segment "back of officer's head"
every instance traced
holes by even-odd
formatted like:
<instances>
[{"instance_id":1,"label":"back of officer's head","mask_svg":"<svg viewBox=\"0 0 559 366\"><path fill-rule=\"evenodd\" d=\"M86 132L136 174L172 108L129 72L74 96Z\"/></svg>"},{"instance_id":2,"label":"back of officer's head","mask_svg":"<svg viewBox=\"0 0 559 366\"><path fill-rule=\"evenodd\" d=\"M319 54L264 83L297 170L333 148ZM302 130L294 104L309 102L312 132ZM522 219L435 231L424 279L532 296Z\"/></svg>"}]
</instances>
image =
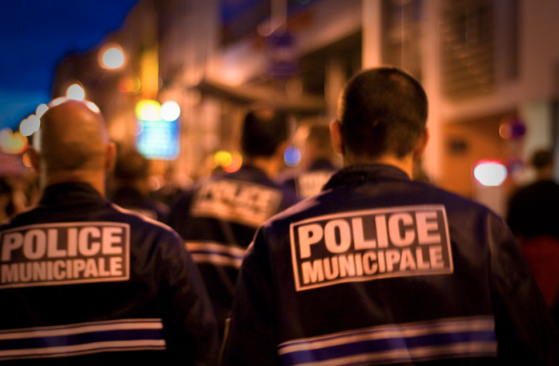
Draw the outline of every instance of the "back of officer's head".
<instances>
[{"instance_id":1,"label":"back of officer's head","mask_svg":"<svg viewBox=\"0 0 559 366\"><path fill-rule=\"evenodd\" d=\"M401 158L412 152L425 128L428 108L426 95L420 84L412 77L400 70L388 67L382 67L363 71L353 77L348 83L340 96L338 112L338 120L345 149L355 155L377 158L385 154L389 153Z\"/></svg>"},{"instance_id":2,"label":"back of officer's head","mask_svg":"<svg viewBox=\"0 0 559 366\"><path fill-rule=\"evenodd\" d=\"M306 139L306 144L312 144L316 150L315 154L319 157L324 158L331 158L334 154L330 138L330 130L328 125L319 123L315 123L310 125L308 135Z\"/></svg>"},{"instance_id":3,"label":"back of officer's head","mask_svg":"<svg viewBox=\"0 0 559 366\"><path fill-rule=\"evenodd\" d=\"M138 181L149 178L150 161L139 152L133 149L123 149L118 152L116 162L113 173L115 178L122 183Z\"/></svg>"},{"instance_id":4,"label":"back of officer's head","mask_svg":"<svg viewBox=\"0 0 559 366\"><path fill-rule=\"evenodd\" d=\"M52 106L41 118L41 127L34 141L34 147L40 157L42 165L48 173L63 171L92 170L104 170L106 146L109 142L108 135L104 120L98 109L90 102L68 100L58 105Z\"/></svg>"},{"instance_id":5,"label":"back of officer's head","mask_svg":"<svg viewBox=\"0 0 559 366\"><path fill-rule=\"evenodd\" d=\"M551 151L544 149L537 149L533 154L531 158L531 164L534 168L538 170L547 168L553 165L553 155Z\"/></svg>"},{"instance_id":6,"label":"back of officer's head","mask_svg":"<svg viewBox=\"0 0 559 366\"><path fill-rule=\"evenodd\" d=\"M243 153L248 157L269 157L273 156L279 146L288 139L290 130L287 115L281 112L265 108L260 108L249 111L245 117L242 129L241 146Z\"/></svg>"}]
</instances>

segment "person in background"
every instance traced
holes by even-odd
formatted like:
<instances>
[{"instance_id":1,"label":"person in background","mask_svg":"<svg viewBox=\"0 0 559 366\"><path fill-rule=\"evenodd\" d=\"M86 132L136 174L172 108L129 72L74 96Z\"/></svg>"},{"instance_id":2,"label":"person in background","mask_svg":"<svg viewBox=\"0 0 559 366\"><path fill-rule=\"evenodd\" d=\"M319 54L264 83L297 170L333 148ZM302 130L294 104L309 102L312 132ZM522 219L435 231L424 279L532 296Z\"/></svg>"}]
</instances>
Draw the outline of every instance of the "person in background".
<instances>
[{"instance_id":1,"label":"person in background","mask_svg":"<svg viewBox=\"0 0 559 366\"><path fill-rule=\"evenodd\" d=\"M113 168L116 148L109 141L105 123L97 107L90 102L68 100L49 109L41 118L41 128L29 153L33 167L39 172L44 192L37 206L16 216L0 226L0 362L8 364L58 365L63 364L88 365L131 365L162 364L213 365L219 348L216 322L200 275L176 232L161 224L121 209L104 198L106 172Z\"/></svg>"},{"instance_id":2,"label":"person in background","mask_svg":"<svg viewBox=\"0 0 559 366\"><path fill-rule=\"evenodd\" d=\"M13 202L13 187L9 184L8 180L3 177L0 177L0 222L6 220L16 214L15 209Z\"/></svg>"},{"instance_id":3,"label":"person in background","mask_svg":"<svg viewBox=\"0 0 559 366\"><path fill-rule=\"evenodd\" d=\"M300 198L308 198L319 194L323 186L338 169L333 163L334 157L334 152L330 141L329 128L326 124L313 123L313 124L300 126L300 129L306 129L307 133L301 153L301 169L291 177L284 179L283 183L297 193Z\"/></svg>"},{"instance_id":4,"label":"person in background","mask_svg":"<svg viewBox=\"0 0 559 366\"><path fill-rule=\"evenodd\" d=\"M131 149L123 149L118 155L113 174L115 189L110 198L112 202L122 207L139 213L152 219L164 222L169 212L169 208L163 204L150 198L149 196L150 190L149 174L150 162L142 154L135 150Z\"/></svg>"},{"instance_id":5,"label":"person in background","mask_svg":"<svg viewBox=\"0 0 559 366\"><path fill-rule=\"evenodd\" d=\"M552 153L545 149L539 149L534 152L531 159L531 165L534 169L536 174L536 181L514 192L508 202L507 222L512 231L520 242L522 251L548 305L557 309L554 313L556 324L559 324L559 306L558 302L559 288L559 185L552 180L553 175L554 161Z\"/></svg>"},{"instance_id":6,"label":"person in background","mask_svg":"<svg viewBox=\"0 0 559 366\"><path fill-rule=\"evenodd\" d=\"M216 316L223 332L231 307L234 286L245 251L252 239L257 227L273 215L289 207L298 201L294 193L273 181L283 163L284 150L287 146L290 131L287 115L264 107L247 112L242 128L241 145L243 157L242 167L236 172L216 174L205 180L199 182L181 198L171 210L168 224L179 233L201 272L210 296Z\"/></svg>"},{"instance_id":7,"label":"person in background","mask_svg":"<svg viewBox=\"0 0 559 366\"><path fill-rule=\"evenodd\" d=\"M448 192L411 180L413 162L420 158L428 142L427 115L427 98L420 84L409 75L395 68L381 67L362 71L351 79L340 95L337 121L331 123L331 136L334 149L343 156L344 168L331 178L320 195L302 202L273 218L260 227L242 265L234 295L234 302L223 365L496 365L558 365L559 343L550 313L523 259L516 241L503 220L484 206Z\"/></svg>"},{"instance_id":8,"label":"person in background","mask_svg":"<svg viewBox=\"0 0 559 366\"><path fill-rule=\"evenodd\" d=\"M180 196L183 191L183 188L192 184L192 182L189 177L186 183L185 181L182 185L177 182L177 178L174 166L169 164L166 168L164 173L161 187L155 191L151 193L151 197L157 201L162 203L168 207L172 205L175 200Z\"/></svg>"}]
</instances>

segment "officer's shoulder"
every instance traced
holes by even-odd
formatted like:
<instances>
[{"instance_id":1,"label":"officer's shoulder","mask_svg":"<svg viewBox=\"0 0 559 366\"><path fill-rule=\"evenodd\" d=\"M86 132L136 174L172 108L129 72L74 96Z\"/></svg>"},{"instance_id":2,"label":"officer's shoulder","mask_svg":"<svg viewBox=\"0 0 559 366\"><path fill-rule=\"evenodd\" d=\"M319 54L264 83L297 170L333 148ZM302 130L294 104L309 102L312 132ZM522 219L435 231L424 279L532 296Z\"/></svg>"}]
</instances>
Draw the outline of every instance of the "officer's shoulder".
<instances>
[{"instance_id":1,"label":"officer's shoulder","mask_svg":"<svg viewBox=\"0 0 559 366\"><path fill-rule=\"evenodd\" d=\"M413 181L405 183L405 190L411 199L402 201L394 206L434 204L444 205L447 214L459 213L462 214L467 213L471 215L492 216L501 217L484 205L467 198L432 185ZM283 226L287 226L291 223L326 214L333 214L354 209L361 210L366 209L366 206L354 207L347 205L343 199L346 192L334 190L322 191L319 195L305 199L285 210L271 217L264 225L269 228L272 227L278 228ZM390 194L398 194L402 192L396 190ZM382 207L375 204L374 209Z\"/></svg>"},{"instance_id":2,"label":"officer's shoulder","mask_svg":"<svg viewBox=\"0 0 559 366\"><path fill-rule=\"evenodd\" d=\"M168 235L175 236L177 235L173 229L167 225L158 221L141 214L121 207L117 205L111 203L112 208L120 215L120 220L125 222L129 224L134 228L142 228L149 231L156 231L164 235Z\"/></svg>"}]
</instances>

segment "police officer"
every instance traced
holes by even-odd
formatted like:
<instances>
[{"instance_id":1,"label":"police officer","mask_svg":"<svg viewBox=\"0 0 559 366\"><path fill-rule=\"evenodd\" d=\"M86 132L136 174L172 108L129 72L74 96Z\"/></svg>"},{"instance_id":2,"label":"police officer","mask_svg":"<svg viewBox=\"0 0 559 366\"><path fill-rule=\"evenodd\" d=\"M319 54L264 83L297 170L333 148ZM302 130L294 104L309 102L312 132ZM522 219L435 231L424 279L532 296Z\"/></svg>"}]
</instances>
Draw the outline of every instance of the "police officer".
<instances>
[{"instance_id":1,"label":"police officer","mask_svg":"<svg viewBox=\"0 0 559 366\"><path fill-rule=\"evenodd\" d=\"M115 145L109 142L104 121L97 107L90 102L68 100L49 109L41 118L41 129L34 149L29 151L33 165L40 174L44 192L38 206L15 217L0 227L0 361L12 361L18 364L66 364L97 365L107 362L111 364L153 364L170 363L196 365L212 364L217 351L217 328L202 281L196 268L176 233L167 227L136 214L126 213L105 199L105 172L114 167Z\"/></svg>"},{"instance_id":2,"label":"police officer","mask_svg":"<svg viewBox=\"0 0 559 366\"><path fill-rule=\"evenodd\" d=\"M122 207L142 214L152 219L164 222L169 212L169 207L149 197L150 188L149 177L149 171L150 161L139 152L129 148L118 152L117 158L113 174L115 190L110 196L112 202Z\"/></svg>"},{"instance_id":3,"label":"police officer","mask_svg":"<svg viewBox=\"0 0 559 366\"><path fill-rule=\"evenodd\" d=\"M241 145L243 156L243 166L235 173L219 173L208 180L199 183L185 194L171 210L169 224L181 235L187 248L198 266L206 284L219 324L223 329L231 308L233 289L245 251L252 239L257 227L274 214L289 207L298 201L294 193L273 181L283 163L283 158L289 135L289 124L285 114L265 108L259 108L249 111L244 120L241 136Z\"/></svg>"},{"instance_id":4,"label":"police officer","mask_svg":"<svg viewBox=\"0 0 559 366\"><path fill-rule=\"evenodd\" d=\"M333 365L406 364L436 365L495 364L556 365L559 345L549 312L522 258L517 244L503 220L486 208L456 195L410 180L413 161L419 159L427 143L427 98L419 82L398 69L384 67L363 71L352 78L341 94L337 121L330 124L334 148L343 155L344 168L332 177L321 195L307 200L276 216L259 229L243 263L237 284L224 363L228 365Z\"/></svg>"},{"instance_id":5,"label":"police officer","mask_svg":"<svg viewBox=\"0 0 559 366\"><path fill-rule=\"evenodd\" d=\"M299 128L299 131L306 131L306 135L302 150L302 157L301 162L302 170L297 172L291 176L283 179L283 183L297 193L300 198L308 198L319 194L322 188L330 178L338 169L333 163L334 152L330 140L328 124L314 123L308 125L304 125Z\"/></svg>"}]
</instances>

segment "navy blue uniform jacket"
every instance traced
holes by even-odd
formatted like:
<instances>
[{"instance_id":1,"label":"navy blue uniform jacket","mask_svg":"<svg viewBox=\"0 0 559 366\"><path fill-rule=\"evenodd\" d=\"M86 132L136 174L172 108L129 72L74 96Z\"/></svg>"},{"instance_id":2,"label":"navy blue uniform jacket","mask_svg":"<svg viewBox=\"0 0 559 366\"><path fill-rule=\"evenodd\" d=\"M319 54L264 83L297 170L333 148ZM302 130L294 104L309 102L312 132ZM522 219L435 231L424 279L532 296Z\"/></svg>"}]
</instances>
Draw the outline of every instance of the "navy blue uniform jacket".
<instances>
[{"instance_id":1,"label":"navy blue uniform jacket","mask_svg":"<svg viewBox=\"0 0 559 366\"><path fill-rule=\"evenodd\" d=\"M439 189L412 181L403 171L391 166L370 165L346 168L334 175L321 195L304 201L271 219L257 232L255 240L243 263L237 284L224 365L414 365L461 365L484 364L557 365L559 348L556 331L547 308L531 276L512 235L502 219L483 206Z\"/></svg>"},{"instance_id":2,"label":"navy blue uniform jacket","mask_svg":"<svg viewBox=\"0 0 559 366\"><path fill-rule=\"evenodd\" d=\"M226 319L231 309L234 285L246 250L252 240L257 227L265 222L268 218L299 201L294 193L272 181L262 170L252 166L244 166L238 171L233 173L218 175L201 182L182 197L171 210L168 224L180 234L199 269L206 284L219 325L223 331Z\"/></svg>"},{"instance_id":3,"label":"navy blue uniform jacket","mask_svg":"<svg viewBox=\"0 0 559 366\"><path fill-rule=\"evenodd\" d=\"M86 183L48 186L38 206L0 225L0 361L17 364L132 365L169 363L192 365L209 365L214 363L218 348L217 326L200 275L177 234L166 226L115 206Z\"/></svg>"}]
</instances>

